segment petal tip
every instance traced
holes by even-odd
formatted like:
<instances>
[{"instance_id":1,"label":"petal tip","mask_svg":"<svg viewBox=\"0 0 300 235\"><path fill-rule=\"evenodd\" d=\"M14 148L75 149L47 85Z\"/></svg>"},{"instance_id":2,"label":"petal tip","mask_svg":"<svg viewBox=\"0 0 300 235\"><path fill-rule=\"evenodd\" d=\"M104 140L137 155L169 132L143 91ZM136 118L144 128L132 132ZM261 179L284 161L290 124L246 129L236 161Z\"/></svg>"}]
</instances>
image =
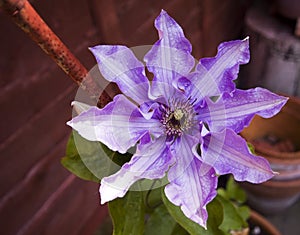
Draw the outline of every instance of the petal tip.
<instances>
[{"instance_id":1,"label":"petal tip","mask_svg":"<svg viewBox=\"0 0 300 235\"><path fill-rule=\"evenodd\" d=\"M88 51L89 49L93 54L94 52L98 46L94 46L92 47L88 47Z\"/></svg>"},{"instance_id":2,"label":"petal tip","mask_svg":"<svg viewBox=\"0 0 300 235\"><path fill-rule=\"evenodd\" d=\"M100 199L100 204L103 205L109 201L104 200L101 196Z\"/></svg>"},{"instance_id":3,"label":"petal tip","mask_svg":"<svg viewBox=\"0 0 300 235\"><path fill-rule=\"evenodd\" d=\"M66 125L67 125L71 127L73 127L72 122L72 120L68 121L67 120Z\"/></svg>"},{"instance_id":4,"label":"petal tip","mask_svg":"<svg viewBox=\"0 0 300 235\"><path fill-rule=\"evenodd\" d=\"M163 9L161 9L161 11L158 17L156 18L159 19L160 17L167 16L165 17L170 17L167 12L168 11L166 11Z\"/></svg>"},{"instance_id":5,"label":"petal tip","mask_svg":"<svg viewBox=\"0 0 300 235\"><path fill-rule=\"evenodd\" d=\"M251 37L247 36L241 41L248 42L250 38Z\"/></svg>"},{"instance_id":6,"label":"petal tip","mask_svg":"<svg viewBox=\"0 0 300 235\"><path fill-rule=\"evenodd\" d=\"M104 182L102 181L99 189L101 204L102 205L119 197L123 197L119 194L120 191L111 187Z\"/></svg>"}]
</instances>

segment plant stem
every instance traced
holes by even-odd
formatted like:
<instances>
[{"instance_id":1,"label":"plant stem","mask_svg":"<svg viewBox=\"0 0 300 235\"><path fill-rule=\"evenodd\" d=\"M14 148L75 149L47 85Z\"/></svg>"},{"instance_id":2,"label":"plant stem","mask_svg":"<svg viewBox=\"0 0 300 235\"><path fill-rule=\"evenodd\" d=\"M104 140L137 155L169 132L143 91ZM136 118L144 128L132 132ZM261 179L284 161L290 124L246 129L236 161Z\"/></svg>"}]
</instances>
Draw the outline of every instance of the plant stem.
<instances>
[{"instance_id":1,"label":"plant stem","mask_svg":"<svg viewBox=\"0 0 300 235\"><path fill-rule=\"evenodd\" d=\"M103 93L88 73L87 69L80 62L57 36L48 26L39 15L27 0L0 0L0 6L12 19L32 40L36 42L45 53L49 55L62 70L75 82L83 89L87 91L93 99L98 99L98 105L102 107L112 99L104 90Z\"/></svg>"}]
</instances>

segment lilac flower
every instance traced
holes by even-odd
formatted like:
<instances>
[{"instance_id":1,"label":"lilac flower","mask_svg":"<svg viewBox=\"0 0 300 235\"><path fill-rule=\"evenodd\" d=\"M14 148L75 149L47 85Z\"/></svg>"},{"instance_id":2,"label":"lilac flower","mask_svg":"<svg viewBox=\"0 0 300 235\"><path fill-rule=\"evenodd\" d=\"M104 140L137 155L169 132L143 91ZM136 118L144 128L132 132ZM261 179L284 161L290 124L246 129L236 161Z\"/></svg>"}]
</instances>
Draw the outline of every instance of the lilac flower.
<instances>
[{"instance_id":1,"label":"lilac flower","mask_svg":"<svg viewBox=\"0 0 300 235\"><path fill-rule=\"evenodd\" d=\"M167 174L168 183L165 188L165 194L171 202L180 207L186 216L206 228L207 215L206 206L216 195L217 175L232 174L237 181L248 181L254 183L260 183L269 179L274 175L267 161L263 158L251 154L244 139L237 135L251 120L255 113L266 118L276 115L286 102L286 98L278 96L262 88L250 89L245 91L236 89L233 80L237 78L239 65L249 62L249 51L248 38L220 44L216 57L201 59L193 71L195 61L191 54L191 44L185 37L181 27L163 10L154 22L159 34L159 39L144 58L148 70L154 74L152 83L146 78L144 66L127 47L102 45L90 48L96 58L102 75L109 81L117 83L123 94L116 95L114 100L101 110L93 106L67 123L89 141L100 141L113 150L124 153L133 146L137 145L136 151L131 160L127 163L115 174L102 179L100 189L102 203L124 196L133 183L141 179L161 179Z\"/></svg>"}]
</instances>

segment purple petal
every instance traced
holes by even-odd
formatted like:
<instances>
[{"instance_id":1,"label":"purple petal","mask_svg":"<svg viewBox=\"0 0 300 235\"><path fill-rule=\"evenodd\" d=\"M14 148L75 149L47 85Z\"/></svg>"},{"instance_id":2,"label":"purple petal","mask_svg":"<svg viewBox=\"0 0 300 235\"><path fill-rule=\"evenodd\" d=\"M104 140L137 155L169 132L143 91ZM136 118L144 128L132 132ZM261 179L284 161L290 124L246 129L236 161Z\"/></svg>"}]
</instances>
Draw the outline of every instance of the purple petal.
<instances>
[{"instance_id":1,"label":"purple petal","mask_svg":"<svg viewBox=\"0 0 300 235\"><path fill-rule=\"evenodd\" d=\"M233 80L237 78L238 73L240 64L244 64L249 62L250 57L249 48L249 41L247 37L246 39L227 42L225 42L219 45L218 50L216 57L212 58L202 58L196 68L196 71L188 76L190 80L192 85L189 92L191 96L200 100L206 96L216 96L220 95L225 92L231 93L235 88ZM184 81L179 81L179 86L182 82Z\"/></svg>"},{"instance_id":2,"label":"purple petal","mask_svg":"<svg viewBox=\"0 0 300 235\"><path fill-rule=\"evenodd\" d=\"M165 187L165 193L169 200L174 204L181 207L181 209L186 216L195 222L206 228L206 223L208 216L206 206L216 196L217 178L214 169L210 166L200 161L198 158L194 157L192 149L196 143L191 137L184 136L178 144L176 148L177 150L176 157L177 155L177 161L173 167L169 170L168 177L170 184Z\"/></svg>"},{"instance_id":3,"label":"purple petal","mask_svg":"<svg viewBox=\"0 0 300 235\"><path fill-rule=\"evenodd\" d=\"M149 133L157 137L161 135L163 131L159 120L153 119L146 120L139 111L136 106L123 95L117 95L112 102L111 102L102 109L98 109L97 107L93 107L77 116L67 123L70 126L77 131L78 131L81 136L91 141L99 141L107 145L110 149L124 153L131 147L134 146L139 139L146 134Z\"/></svg>"},{"instance_id":4,"label":"purple petal","mask_svg":"<svg viewBox=\"0 0 300 235\"><path fill-rule=\"evenodd\" d=\"M106 80L117 83L122 93L131 98L139 104L149 100L148 96L149 82L145 74L145 69L143 64L139 61L137 59L131 50L124 46L99 45L94 47L90 49L96 58L98 63L99 69Z\"/></svg>"},{"instance_id":5,"label":"purple petal","mask_svg":"<svg viewBox=\"0 0 300 235\"><path fill-rule=\"evenodd\" d=\"M101 182L100 190L101 202L102 204L108 201L110 201L118 197L123 197L126 193L132 184L141 179L156 179L163 178L166 172L173 163L173 158L169 149L165 143L165 137L160 138L147 144L139 144L136 153L128 163L125 163L119 171L113 175L103 178Z\"/></svg>"},{"instance_id":6,"label":"purple petal","mask_svg":"<svg viewBox=\"0 0 300 235\"><path fill-rule=\"evenodd\" d=\"M247 181L253 183L260 183L265 181L273 177L274 173L271 169L269 164L267 160L261 157L252 155L248 149L247 144L245 140L230 129L227 129L222 132L215 133L211 133L207 135L203 138L203 142L201 148L202 158L204 162L212 166L216 170L217 174L223 175L232 173L236 181Z\"/></svg>"},{"instance_id":7,"label":"purple petal","mask_svg":"<svg viewBox=\"0 0 300 235\"><path fill-rule=\"evenodd\" d=\"M208 97L207 102L207 106L199 111L199 117L202 121L207 122L209 126L211 131L220 131L226 128L232 129L237 133L243 130L244 127L248 126L250 122L255 114L259 115L265 118L269 118L273 116L279 112L283 106L287 102L287 98L277 95L265 89L261 88L256 88L254 89L250 89L245 91L241 90L236 90L231 97L229 94L224 94L218 101L214 103Z\"/></svg>"},{"instance_id":8,"label":"purple petal","mask_svg":"<svg viewBox=\"0 0 300 235\"><path fill-rule=\"evenodd\" d=\"M184 76L188 74L194 65L194 59L190 53L191 53L192 48L190 43L185 37L182 29L173 18L170 17L166 12L162 10L160 15L156 18L155 22L155 26L157 29L159 34L160 40L155 43L150 51L146 55L144 59L147 65L148 70L154 74L154 78L153 82L152 93L155 96L165 95L170 96L170 90L172 85L172 81L176 78L180 76Z\"/></svg>"}]
</instances>

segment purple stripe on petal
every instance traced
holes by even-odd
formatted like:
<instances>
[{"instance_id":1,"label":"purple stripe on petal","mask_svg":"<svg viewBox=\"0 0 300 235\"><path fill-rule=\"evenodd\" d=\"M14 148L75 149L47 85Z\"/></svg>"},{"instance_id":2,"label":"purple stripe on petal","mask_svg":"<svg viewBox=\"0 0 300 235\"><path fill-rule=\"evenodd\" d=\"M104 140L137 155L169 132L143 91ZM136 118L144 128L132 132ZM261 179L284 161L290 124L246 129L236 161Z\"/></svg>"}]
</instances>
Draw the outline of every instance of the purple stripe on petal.
<instances>
[{"instance_id":1,"label":"purple stripe on petal","mask_svg":"<svg viewBox=\"0 0 300 235\"><path fill-rule=\"evenodd\" d=\"M169 169L168 177L170 184L165 187L165 193L169 200L174 204L181 207L184 214L190 219L204 227L206 227L206 223L208 216L206 206L216 196L217 178L214 169L210 166L201 162L198 158L194 157L192 149L196 143L196 139L184 135L178 143L176 147L178 149L177 158L177 162Z\"/></svg>"},{"instance_id":2,"label":"purple stripe on petal","mask_svg":"<svg viewBox=\"0 0 300 235\"><path fill-rule=\"evenodd\" d=\"M132 99L139 104L149 100L148 96L149 82L145 74L145 69L143 64L139 61L137 59L131 50L124 46L99 45L94 47L90 49L96 58L100 71L106 80L117 83L120 89L124 94Z\"/></svg>"},{"instance_id":3,"label":"purple stripe on petal","mask_svg":"<svg viewBox=\"0 0 300 235\"><path fill-rule=\"evenodd\" d=\"M217 174L223 175L232 173L236 181L247 181L253 183L261 183L273 177L274 173L271 169L269 164L267 160L262 157L252 155L248 149L247 144L245 140L230 129L227 129L222 132L211 133L203 137L203 142L201 146L201 150L202 156L203 161L210 165L216 170Z\"/></svg>"},{"instance_id":4,"label":"purple stripe on petal","mask_svg":"<svg viewBox=\"0 0 300 235\"><path fill-rule=\"evenodd\" d=\"M170 171L168 175L168 178L170 182L177 178L178 177L185 172L187 168L193 160L195 156L193 156L197 153L194 150L199 143L200 139L199 140L199 136L200 135L196 136L189 135L185 133L179 138L175 139L174 143L170 146L170 148L176 160L176 171Z\"/></svg>"},{"instance_id":5,"label":"purple stripe on petal","mask_svg":"<svg viewBox=\"0 0 300 235\"><path fill-rule=\"evenodd\" d=\"M102 109L98 109L97 107L93 107L77 116L67 123L70 126L77 131L78 131L81 136L91 141L99 141L107 145L110 149L124 153L131 147L135 145L138 140L147 133L150 133L156 137L160 136L164 132L159 121L155 119L146 120L139 111L137 107L123 95L117 95L112 102L111 102Z\"/></svg>"},{"instance_id":6,"label":"purple stripe on petal","mask_svg":"<svg viewBox=\"0 0 300 235\"><path fill-rule=\"evenodd\" d=\"M160 138L147 144L139 144L136 153L128 163L125 163L119 171L113 175L103 178L101 182L100 190L101 202L102 204L106 202L110 201L118 197L123 197L126 193L132 184L141 179L159 179L164 177L166 172L169 168L174 162L174 158L173 158L169 149L165 143L165 137Z\"/></svg>"},{"instance_id":7,"label":"purple stripe on petal","mask_svg":"<svg viewBox=\"0 0 300 235\"><path fill-rule=\"evenodd\" d=\"M162 10L160 15L156 18L155 22L155 26L159 32L160 40L155 43L150 51L146 55L144 59L147 65L148 70L154 74L154 77L152 89L152 94L157 97L162 95L170 97L170 90L172 86L172 81L176 78L182 76L186 76L190 71L194 65L194 59L191 53L192 48L190 43L185 37L182 29L173 18L170 17L166 12Z\"/></svg>"},{"instance_id":8,"label":"purple stripe on petal","mask_svg":"<svg viewBox=\"0 0 300 235\"><path fill-rule=\"evenodd\" d=\"M202 121L207 122L209 126L211 131L220 131L226 128L234 129L233 130L238 133L243 130L244 127L248 126L250 122L255 114L259 115L265 118L269 118L273 116L279 112L283 106L287 102L287 98L277 95L265 89L261 88L256 88L254 89L250 89L245 91L241 90L236 90L232 95L224 94L218 101L214 103L209 99L207 99L207 105L199 111L199 117Z\"/></svg>"},{"instance_id":9,"label":"purple stripe on petal","mask_svg":"<svg viewBox=\"0 0 300 235\"><path fill-rule=\"evenodd\" d=\"M200 100L205 97L216 96L220 95L225 92L230 93L234 91L235 87L233 80L237 78L238 73L240 64L244 64L249 62L250 57L249 48L249 41L247 37L246 39L242 40L237 40L223 43L219 45L218 50L216 57L212 58L202 58L196 68L196 71L188 76L191 81L192 85L190 89L191 96L197 98Z\"/></svg>"}]
</instances>

